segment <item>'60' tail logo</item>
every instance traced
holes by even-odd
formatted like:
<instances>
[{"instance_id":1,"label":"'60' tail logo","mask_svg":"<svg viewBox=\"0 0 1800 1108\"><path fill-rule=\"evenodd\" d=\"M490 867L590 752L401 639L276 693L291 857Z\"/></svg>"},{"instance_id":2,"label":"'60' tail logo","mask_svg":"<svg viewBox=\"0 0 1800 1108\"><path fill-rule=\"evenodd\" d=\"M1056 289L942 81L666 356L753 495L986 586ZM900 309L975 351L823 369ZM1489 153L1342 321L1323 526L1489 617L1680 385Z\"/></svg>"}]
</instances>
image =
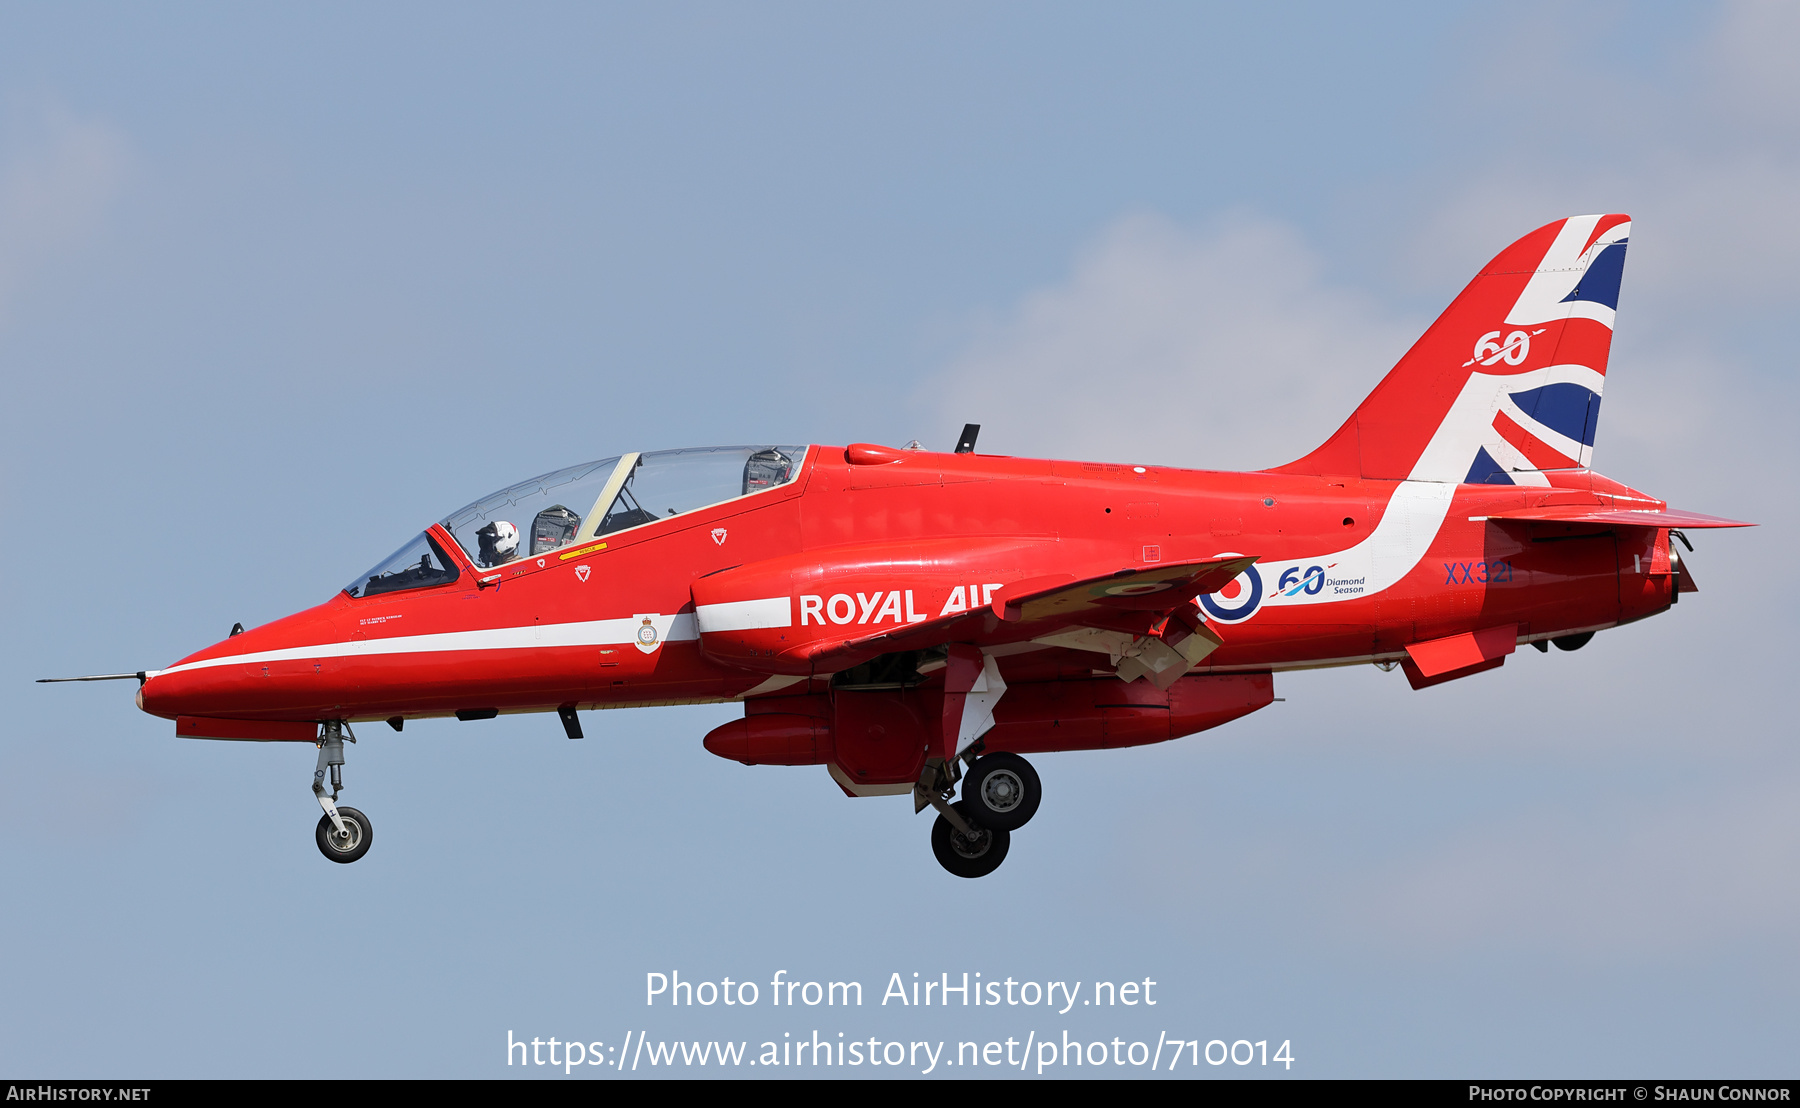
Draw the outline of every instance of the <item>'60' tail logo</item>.
<instances>
[{"instance_id":1,"label":"'60' tail logo","mask_svg":"<svg viewBox=\"0 0 1800 1108\"><path fill-rule=\"evenodd\" d=\"M1221 623L1238 623L1250 618L1261 604L1263 597L1263 585L1257 567L1252 565L1217 592L1198 596L1198 601L1209 617Z\"/></svg>"},{"instance_id":2,"label":"'60' tail logo","mask_svg":"<svg viewBox=\"0 0 1800 1108\"><path fill-rule=\"evenodd\" d=\"M1501 341L1502 331L1496 330L1483 334L1475 345L1472 358L1463 365L1472 365L1478 362L1486 366L1493 366L1503 361L1510 366L1520 365L1528 356L1532 334L1541 334L1543 329L1528 334L1522 330L1515 330L1505 335L1504 342Z\"/></svg>"}]
</instances>

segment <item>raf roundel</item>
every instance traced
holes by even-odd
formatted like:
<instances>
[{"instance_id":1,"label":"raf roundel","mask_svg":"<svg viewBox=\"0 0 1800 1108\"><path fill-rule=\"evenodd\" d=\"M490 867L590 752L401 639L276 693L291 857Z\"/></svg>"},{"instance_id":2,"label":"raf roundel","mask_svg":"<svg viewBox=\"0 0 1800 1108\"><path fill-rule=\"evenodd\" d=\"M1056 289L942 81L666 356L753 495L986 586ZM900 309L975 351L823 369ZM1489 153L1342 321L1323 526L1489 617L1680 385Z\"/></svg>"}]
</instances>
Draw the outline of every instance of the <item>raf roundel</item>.
<instances>
[{"instance_id":1,"label":"raf roundel","mask_svg":"<svg viewBox=\"0 0 1800 1108\"><path fill-rule=\"evenodd\" d=\"M1197 599L1210 618L1223 623L1237 623L1249 619L1260 606L1263 596L1263 587L1257 567L1251 566L1215 593L1202 595Z\"/></svg>"}]
</instances>

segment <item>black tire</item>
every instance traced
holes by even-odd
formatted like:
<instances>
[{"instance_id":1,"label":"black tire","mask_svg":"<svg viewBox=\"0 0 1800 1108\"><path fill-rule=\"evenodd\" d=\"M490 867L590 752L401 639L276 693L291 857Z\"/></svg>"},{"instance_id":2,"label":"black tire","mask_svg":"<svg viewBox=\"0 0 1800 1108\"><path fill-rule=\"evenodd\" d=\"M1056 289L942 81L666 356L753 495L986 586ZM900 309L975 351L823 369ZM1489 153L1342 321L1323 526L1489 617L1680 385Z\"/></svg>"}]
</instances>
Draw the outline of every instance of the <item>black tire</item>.
<instances>
[{"instance_id":1,"label":"black tire","mask_svg":"<svg viewBox=\"0 0 1800 1108\"><path fill-rule=\"evenodd\" d=\"M983 826L1011 832L1021 828L1033 818L1041 801L1041 782L1034 769L1026 759L1010 752L996 752L978 758L964 779L963 796L972 811L974 820Z\"/></svg>"},{"instance_id":2,"label":"black tire","mask_svg":"<svg viewBox=\"0 0 1800 1108\"><path fill-rule=\"evenodd\" d=\"M1004 829L984 828L969 818L967 801L959 801L952 807L968 822L978 828L978 837L973 842L958 832L941 813L934 822L931 833L932 850L940 863L950 874L965 878L978 878L993 872L1005 858L1010 844L1010 833Z\"/></svg>"},{"instance_id":3,"label":"black tire","mask_svg":"<svg viewBox=\"0 0 1800 1108\"><path fill-rule=\"evenodd\" d=\"M1550 641L1558 648L1565 651L1575 651L1586 645L1594 636L1595 632L1588 631L1580 633L1554 638Z\"/></svg>"},{"instance_id":4,"label":"black tire","mask_svg":"<svg viewBox=\"0 0 1800 1108\"><path fill-rule=\"evenodd\" d=\"M329 816L322 815L316 829L316 840L320 851L328 859L334 862L347 864L362 858L368 851L372 843L372 827L364 814L357 809L339 805L336 810L352 837L352 841L346 845L342 842Z\"/></svg>"}]
</instances>

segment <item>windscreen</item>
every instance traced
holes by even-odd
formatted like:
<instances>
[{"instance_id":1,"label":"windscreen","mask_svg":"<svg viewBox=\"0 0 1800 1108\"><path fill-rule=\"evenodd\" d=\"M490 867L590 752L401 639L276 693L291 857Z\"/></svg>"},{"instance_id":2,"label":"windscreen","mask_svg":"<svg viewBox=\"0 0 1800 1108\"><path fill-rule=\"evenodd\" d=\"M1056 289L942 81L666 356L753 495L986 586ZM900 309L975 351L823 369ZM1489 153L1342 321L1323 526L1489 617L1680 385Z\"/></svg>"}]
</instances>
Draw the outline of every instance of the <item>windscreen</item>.
<instances>
[{"instance_id":1,"label":"windscreen","mask_svg":"<svg viewBox=\"0 0 1800 1108\"><path fill-rule=\"evenodd\" d=\"M429 535L422 533L344 589L351 597L363 597L446 584L455 581L459 575L457 568Z\"/></svg>"}]
</instances>

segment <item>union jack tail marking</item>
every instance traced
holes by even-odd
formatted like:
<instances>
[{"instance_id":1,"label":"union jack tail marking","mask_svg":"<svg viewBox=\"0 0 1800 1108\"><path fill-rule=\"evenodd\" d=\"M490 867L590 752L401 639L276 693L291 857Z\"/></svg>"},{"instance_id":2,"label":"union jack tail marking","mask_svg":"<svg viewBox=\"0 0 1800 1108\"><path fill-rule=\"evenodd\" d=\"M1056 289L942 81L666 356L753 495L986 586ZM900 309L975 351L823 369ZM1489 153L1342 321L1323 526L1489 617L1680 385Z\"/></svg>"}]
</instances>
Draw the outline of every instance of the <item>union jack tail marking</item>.
<instances>
[{"instance_id":1,"label":"union jack tail marking","mask_svg":"<svg viewBox=\"0 0 1800 1108\"><path fill-rule=\"evenodd\" d=\"M1275 471L1451 483L1548 485L1556 472L1589 468L1631 223L1626 215L1572 216L1537 229L1505 249L1480 272L1333 436L1315 452Z\"/></svg>"}]
</instances>

